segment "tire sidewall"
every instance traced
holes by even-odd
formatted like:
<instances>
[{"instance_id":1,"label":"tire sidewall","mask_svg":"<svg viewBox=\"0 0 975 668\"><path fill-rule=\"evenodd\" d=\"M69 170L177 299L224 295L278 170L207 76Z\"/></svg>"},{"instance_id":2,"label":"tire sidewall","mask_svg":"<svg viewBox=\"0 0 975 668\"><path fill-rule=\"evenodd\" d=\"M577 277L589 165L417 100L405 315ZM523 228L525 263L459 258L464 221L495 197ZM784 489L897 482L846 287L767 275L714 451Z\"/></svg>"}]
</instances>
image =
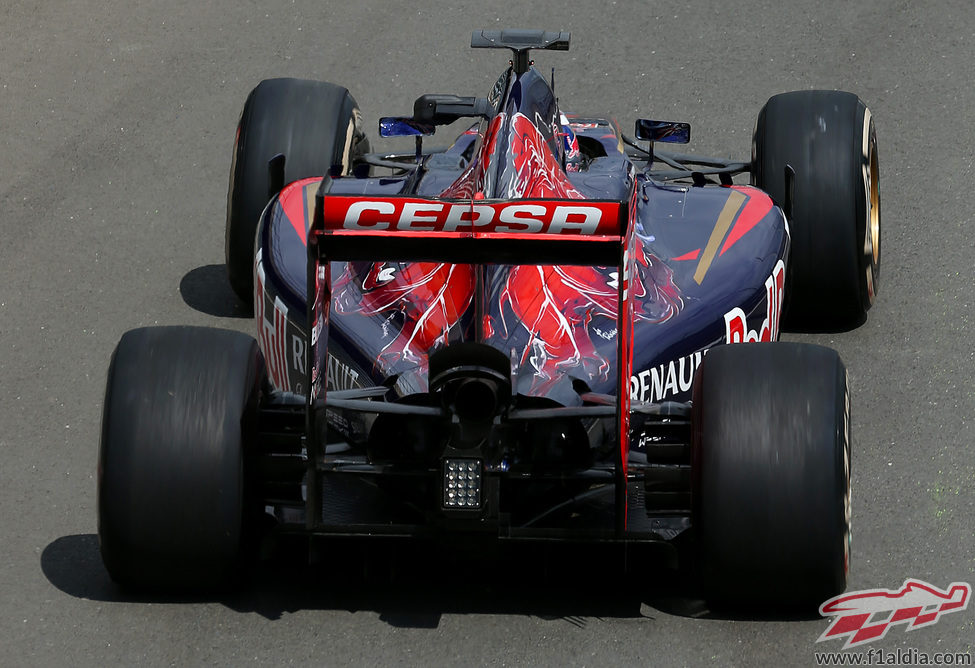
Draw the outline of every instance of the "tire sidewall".
<instances>
[{"instance_id":1,"label":"tire sidewall","mask_svg":"<svg viewBox=\"0 0 975 668\"><path fill-rule=\"evenodd\" d=\"M874 205L876 208L876 216L880 218L880 206L879 183L875 184L878 189L875 206L873 202L872 189L874 179L879 177L879 156L875 126L871 111L860 101L857 110L857 119L861 132L857 143L859 172L855 177L862 190L862 197L857 200L857 238L862 249L859 256L860 288L861 304L865 312L871 307L879 290L881 245L880 240L880 230L877 231L877 243L874 245L871 223ZM876 166L876 170L872 169L872 164Z\"/></svg>"}]
</instances>

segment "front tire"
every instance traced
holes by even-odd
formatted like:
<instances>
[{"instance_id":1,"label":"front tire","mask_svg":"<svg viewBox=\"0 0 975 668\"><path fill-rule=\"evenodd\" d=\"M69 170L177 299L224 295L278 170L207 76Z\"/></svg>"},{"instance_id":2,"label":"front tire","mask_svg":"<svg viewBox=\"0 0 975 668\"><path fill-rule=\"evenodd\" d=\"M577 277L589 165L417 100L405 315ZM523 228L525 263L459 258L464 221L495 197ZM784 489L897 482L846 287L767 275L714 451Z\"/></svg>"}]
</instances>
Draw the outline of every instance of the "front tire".
<instances>
[{"instance_id":1,"label":"front tire","mask_svg":"<svg viewBox=\"0 0 975 668\"><path fill-rule=\"evenodd\" d=\"M265 376L263 358L253 338L236 332L189 327L163 327L132 330L123 335L112 358L107 380L98 468L98 535L103 561L112 579L126 588L196 590L222 588L234 583L246 560L260 513L250 482L249 457L258 401Z\"/></svg>"},{"instance_id":2,"label":"front tire","mask_svg":"<svg viewBox=\"0 0 975 668\"><path fill-rule=\"evenodd\" d=\"M231 165L225 236L226 264L230 285L244 304L253 304L253 272L256 232L260 217L269 200L268 163L275 155L285 155L285 184L307 177L324 176L336 165L342 174L350 174L356 154L368 146L361 132L358 106L347 89L327 82L287 78L263 80L248 96L239 121Z\"/></svg>"},{"instance_id":3,"label":"front tire","mask_svg":"<svg viewBox=\"0 0 975 668\"><path fill-rule=\"evenodd\" d=\"M753 183L767 192L777 204L784 207L787 200L785 170L789 165L795 172L792 208L788 287L782 324L791 330L814 331L848 330L863 323L878 291L880 271L880 215L879 164L876 132L870 110L853 93L817 90L791 92L771 97L759 114L753 142Z\"/></svg>"},{"instance_id":4,"label":"front tire","mask_svg":"<svg viewBox=\"0 0 975 668\"><path fill-rule=\"evenodd\" d=\"M694 382L693 421L693 498L695 529L700 549L701 574L706 595L711 601L731 605L797 606L812 607L845 590L849 559L850 519L850 468L849 401L845 369L836 351L819 346L789 343L756 343L714 347L709 351Z\"/></svg>"}]
</instances>

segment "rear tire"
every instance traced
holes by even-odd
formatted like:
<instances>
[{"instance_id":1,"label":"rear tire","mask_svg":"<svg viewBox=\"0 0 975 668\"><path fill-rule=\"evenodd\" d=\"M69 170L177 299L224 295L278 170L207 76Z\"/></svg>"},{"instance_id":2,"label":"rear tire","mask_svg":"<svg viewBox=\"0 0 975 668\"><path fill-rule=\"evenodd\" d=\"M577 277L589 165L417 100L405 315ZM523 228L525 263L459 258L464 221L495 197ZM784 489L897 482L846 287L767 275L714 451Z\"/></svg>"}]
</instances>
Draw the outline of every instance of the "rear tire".
<instances>
[{"instance_id":1,"label":"rear tire","mask_svg":"<svg viewBox=\"0 0 975 668\"><path fill-rule=\"evenodd\" d=\"M845 589L848 568L850 528L849 497L850 468L849 403L845 369L836 351L818 346L788 343L759 343L713 347L702 364L694 381L693 496L695 531L699 541L701 574L706 595L711 602L738 606L814 607Z\"/></svg>"},{"instance_id":2,"label":"rear tire","mask_svg":"<svg viewBox=\"0 0 975 668\"><path fill-rule=\"evenodd\" d=\"M265 375L263 358L253 338L236 332L188 327L134 329L122 336L111 361L105 398L98 472L98 534L103 561L112 579L126 588L195 590L221 588L234 584L251 550L260 512L249 479L256 411Z\"/></svg>"},{"instance_id":3,"label":"rear tire","mask_svg":"<svg viewBox=\"0 0 975 668\"><path fill-rule=\"evenodd\" d=\"M771 97L759 114L753 142L753 183L767 192L780 207L786 204L785 168L789 164L795 172L788 282L782 326L796 331L845 331L863 323L878 291L880 267L880 214L879 169L876 132L870 111L854 94L838 91L797 91Z\"/></svg>"},{"instance_id":4,"label":"rear tire","mask_svg":"<svg viewBox=\"0 0 975 668\"><path fill-rule=\"evenodd\" d=\"M357 104L347 89L330 83L300 79L283 78L263 80L248 96L239 121L231 165L225 237L226 263L229 281L234 291L245 304L253 303L253 272L256 232L260 217L269 200L268 162L277 154L285 155L285 184L304 178L327 175L333 166L339 166L342 174L350 173L356 154L367 147L359 126L360 120Z\"/></svg>"}]
</instances>

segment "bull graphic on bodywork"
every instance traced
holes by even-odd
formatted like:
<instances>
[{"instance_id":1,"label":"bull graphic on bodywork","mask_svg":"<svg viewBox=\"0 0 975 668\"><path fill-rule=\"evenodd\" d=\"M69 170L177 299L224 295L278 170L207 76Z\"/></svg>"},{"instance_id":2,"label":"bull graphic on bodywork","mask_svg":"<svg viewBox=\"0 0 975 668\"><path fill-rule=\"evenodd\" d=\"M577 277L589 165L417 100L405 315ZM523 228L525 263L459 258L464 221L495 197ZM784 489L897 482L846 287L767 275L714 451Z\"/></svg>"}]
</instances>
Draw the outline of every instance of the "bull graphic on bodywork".
<instances>
[{"instance_id":1,"label":"bull graphic on bodywork","mask_svg":"<svg viewBox=\"0 0 975 668\"><path fill-rule=\"evenodd\" d=\"M470 265L422 262L412 263L349 263L336 285L335 309L340 314L355 314L370 316L399 312L402 316L401 328L382 349L376 363L385 370L401 362L419 366L426 365L426 353L436 345L445 344L450 330L456 324L472 302L475 282L474 273Z\"/></svg>"},{"instance_id":2,"label":"bull graphic on bodywork","mask_svg":"<svg viewBox=\"0 0 975 668\"><path fill-rule=\"evenodd\" d=\"M581 376L589 380L607 380L611 363L599 353L592 339L592 331L604 338L615 340L618 311L618 278L616 270L580 266L517 266L510 272L500 299L503 326L508 330L503 308L506 304L519 322L529 332L529 341L520 357L519 365L530 364L534 369L531 393L544 392L570 369L582 372ZM637 302L634 319L654 323L664 322L679 312L683 305L682 297L674 282L672 269L638 243L636 248L637 278L632 284ZM594 327L594 320L604 317L609 332Z\"/></svg>"},{"instance_id":3,"label":"bull graphic on bodywork","mask_svg":"<svg viewBox=\"0 0 975 668\"><path fill-rule=\"evenodd\" d=\"M528 333L527 343L520 343L515 362L520 368L530 365L533 370L531 393L543 392L570 369L587 380L606 380L611 364L597 349L592 335L615 341L618 306L618 275L611 269L579 266L548 266L518 265L503 270L494 277L500 287L494 308L485 308L484 331L487 342L506 348L519 328ZM425 367L428 351L446 343L450 333L473 304L476 280L472 266L463 264L382 262L378 263L349 263L335 286L335 308L338 315L388 316L383 325L386 341L375 363L387 373L395 366ZM633 283L637 304L635 319L654 323L666 321L682 309L683 301L670 268L639 244L637 250L637 279ZM605 330L595 326L599 318L606 319Z\"/></svg>"}]
</instances>

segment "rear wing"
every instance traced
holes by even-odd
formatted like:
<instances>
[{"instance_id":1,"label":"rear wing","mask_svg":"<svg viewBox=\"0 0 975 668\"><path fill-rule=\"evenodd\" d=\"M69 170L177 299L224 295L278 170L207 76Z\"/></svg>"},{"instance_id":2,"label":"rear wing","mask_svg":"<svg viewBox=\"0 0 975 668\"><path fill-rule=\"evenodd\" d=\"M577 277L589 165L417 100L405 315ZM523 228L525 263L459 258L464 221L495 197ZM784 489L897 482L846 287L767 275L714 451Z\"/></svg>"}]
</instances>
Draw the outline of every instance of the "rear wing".
<instances>
[{"instance_id":1,"label":"rear wing","mask_svg":"<svg viewBox=\"0 0 975 668\"><path fill-rule=\"evenodd\" d=\"M329 406L326 395L328 367L326 362L331 298L330 261L423 261L465 264L558 265L614 266L618 269L617 372L616 416L620 446L616 463L617 531L620 536L625 529L626 462L629 449L630 401L629 381L632 371L633 296L629 284L635 274L635 255L629 250L636 244L632 207L623 201L532 199L504 200L423 198L412 196L384 196L329 194L330 178L326 176L316 196L315 209L307 241L308 331L305 350L310 351L305 381L309 467L319 460L323 451L317 435L315 413Z\"/></svg>"},{"instance_id":2,"label":"rear wing","mask_svg":"<svg viewBox=\"0 0 975 668\"><path fill-rule=\"evenodd\" d=\"M619 265L620 243L625 231L627 207L622 202L603 200L446 200L409 197L364 198L360 196L326 195L318 194L311 235L325 242L322 251L332 259L391 261L446 261L462 263Z\"/></svg>"}]
</instances>

